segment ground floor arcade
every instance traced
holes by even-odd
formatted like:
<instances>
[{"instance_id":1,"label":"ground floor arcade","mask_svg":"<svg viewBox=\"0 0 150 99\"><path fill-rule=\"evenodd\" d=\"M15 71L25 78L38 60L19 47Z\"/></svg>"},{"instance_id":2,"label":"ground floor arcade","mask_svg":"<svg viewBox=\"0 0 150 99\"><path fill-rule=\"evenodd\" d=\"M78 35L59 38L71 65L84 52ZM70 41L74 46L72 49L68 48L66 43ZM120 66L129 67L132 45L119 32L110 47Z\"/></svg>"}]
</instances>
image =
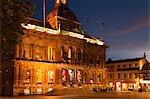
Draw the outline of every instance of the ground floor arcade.
<instances>
[{"instance_id":1,"label":"ground floor arcade","mask_svg":"<svg viewBox=\"0 0 150 99\"><path fill-rule=\"evenodd\" d=\"M108 84L108 88L112 89L111 90L111 91L118 92L134 91L136 91L146 92L150 91L150 81L140 80L136 79L138 80L132 81L110 81Z\"/></svg>"},{"instance_id":2,"label":"ground floor arcade","mask_svg":"<svg viewBox=\"0 0 150 99\"><path fill-rule=\"evenodd\" d=\"M22 60L17 60L15 61L14 70L14 86L13 91L14 95L25 94L23 95L36 94L42 94L51 91L54 87L55 89L68 88L85 88L88 86L100 84L105 83L107 79L107 74L105 69L93 67L90 67L75 65L63 63L52 63L42 62Z\"/></svg>"}]
</instances>

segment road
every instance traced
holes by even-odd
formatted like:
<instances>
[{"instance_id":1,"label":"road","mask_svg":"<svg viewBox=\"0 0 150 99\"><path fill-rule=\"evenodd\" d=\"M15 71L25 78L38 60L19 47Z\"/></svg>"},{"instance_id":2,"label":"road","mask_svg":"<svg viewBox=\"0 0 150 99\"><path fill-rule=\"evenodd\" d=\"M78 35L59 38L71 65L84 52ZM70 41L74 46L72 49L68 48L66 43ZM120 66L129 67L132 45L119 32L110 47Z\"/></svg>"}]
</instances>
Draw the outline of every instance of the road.
<instances>
[{"instance_id":1,"label":"road","mask_svg":"<svg viewBox=\"0 0 150 99\"><path fill-rule=\"evenodd\" d=\"M90 95L83 95L85 96L77 95L70 95L56 96L21 96L7 97L0 97L0 99L150 99L150 93L143 94L143 93L130 94L124 93L126 94L119 93L115 94L113 93L109 94L105 93L104 94Z\"/></svg>"}]
</instances>

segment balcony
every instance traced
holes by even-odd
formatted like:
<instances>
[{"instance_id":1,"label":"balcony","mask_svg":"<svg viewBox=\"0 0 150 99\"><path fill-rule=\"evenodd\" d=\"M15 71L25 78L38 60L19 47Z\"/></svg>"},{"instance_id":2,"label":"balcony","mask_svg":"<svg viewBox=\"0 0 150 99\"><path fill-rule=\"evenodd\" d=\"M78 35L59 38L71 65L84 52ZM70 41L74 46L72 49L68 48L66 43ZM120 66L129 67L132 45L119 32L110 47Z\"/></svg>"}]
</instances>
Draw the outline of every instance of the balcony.
<instances>
[{"instance_id":1,"label":"balcony","mask_svg":"<svg viewBox=\"0 0 150 99\"><path fill-rule=\"evenodd\" d=\"M134 67L130 68L118 68L117 71L128 71L139 70L139 67Z\"/></svg>"}]
</instances>

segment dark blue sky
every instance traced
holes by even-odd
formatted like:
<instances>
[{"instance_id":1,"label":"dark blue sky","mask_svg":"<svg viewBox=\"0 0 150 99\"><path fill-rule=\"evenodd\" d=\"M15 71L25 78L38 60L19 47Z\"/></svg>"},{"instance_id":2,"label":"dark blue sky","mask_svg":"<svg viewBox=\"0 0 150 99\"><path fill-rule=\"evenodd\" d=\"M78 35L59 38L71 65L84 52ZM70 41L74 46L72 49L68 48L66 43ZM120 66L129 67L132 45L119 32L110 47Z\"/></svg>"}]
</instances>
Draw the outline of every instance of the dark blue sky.
<instances>
[{"instance_id":1,"label":"dark blue sky","mask_svg":"<svg viewBox=\"0 0 150 99\"><path fill-rule=\"evenodd\" d=\"M80 21L84 26L86 22L86 18L87 16L89 21L88 28L88 33L94 36L99 37L100 37L99 31L100 25L101 21L102 22L101 18L102 16L105 24L103 30L104 30L103 37L104 41L107 42L110 47L107 50L107 58L117 59L132 58L144 56L143 55L145 51L147 55L147 58L150 62L150 29L149 31L150 25L150 15L149 17L150 10L149 12L150 6L150 0L68 0L68 4L69 8L73 11L80 20ZM33 0L35 5L34 19L35 18L42 19L42 0ZM46 6L47 6L46 10L47 14L51 10L53 6L54 0L46 0Z\"/></svg>"}]
</instances>

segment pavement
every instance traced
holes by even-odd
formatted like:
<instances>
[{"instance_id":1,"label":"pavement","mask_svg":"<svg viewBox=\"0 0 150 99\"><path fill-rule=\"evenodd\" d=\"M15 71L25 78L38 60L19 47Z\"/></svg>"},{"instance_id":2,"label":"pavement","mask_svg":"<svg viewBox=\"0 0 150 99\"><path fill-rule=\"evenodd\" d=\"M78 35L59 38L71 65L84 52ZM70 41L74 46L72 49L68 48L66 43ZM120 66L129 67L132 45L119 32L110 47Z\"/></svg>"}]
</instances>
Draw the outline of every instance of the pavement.
<instances>
[{"instance_id":1,"label":"pavement","mask_svg":"<svg viewBox=\"0 0 150 99\"><path fill-rule=\"evenodd\" d=\"M0 99L150 99L150 92L95 92L87 90L78 89L74 90L76 89L62 89L60 90L56 90L56 92L52 95L54 96L46 96L40 95L36 96L38 95L30 96L21 96L5 97L0 97Z\"/></svg>"}]
</instances>

